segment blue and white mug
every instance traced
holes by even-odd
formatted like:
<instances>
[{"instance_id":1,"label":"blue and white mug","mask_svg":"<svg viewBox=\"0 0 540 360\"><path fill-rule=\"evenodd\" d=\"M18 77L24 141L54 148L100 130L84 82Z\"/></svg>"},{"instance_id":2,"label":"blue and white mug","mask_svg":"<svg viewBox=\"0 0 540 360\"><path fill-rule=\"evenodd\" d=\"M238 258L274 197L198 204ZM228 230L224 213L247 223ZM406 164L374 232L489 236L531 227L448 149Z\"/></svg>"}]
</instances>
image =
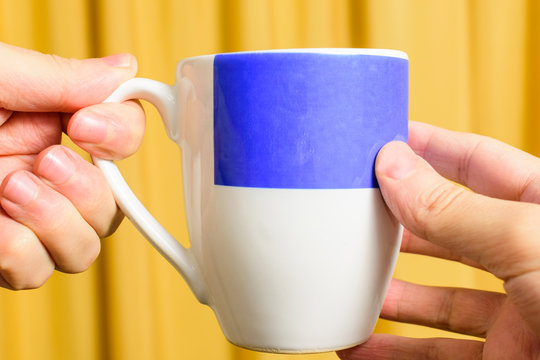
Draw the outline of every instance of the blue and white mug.
<instances>
[{"instance_id":1,"label":"blue and white mug","mask_svg":"<svg viewBox=\"0 0 540 360\"><path fill-rule=\"evenodd\" d=\"M178 144L182 152L185 201L191 246L186 250L155 220L136 198L112 162L94 159L106 176L122 210L153 245L184 277L199 301L213 309L227 338L236 345L260 351L291 353L328 351L350 347L363 342L370 336L376 323L398 255L402 228L384 205L374 173L374 162L379 149L390 140L407 140L408 98L408 57L400 51L371 49L305 49L232 53L187 58L178 64L175 84L171 86L151 80L137 78L124 83L107 101L121 101L133 98L145 99L158 107L170 139Z\"/></svg>"}]
</instances>

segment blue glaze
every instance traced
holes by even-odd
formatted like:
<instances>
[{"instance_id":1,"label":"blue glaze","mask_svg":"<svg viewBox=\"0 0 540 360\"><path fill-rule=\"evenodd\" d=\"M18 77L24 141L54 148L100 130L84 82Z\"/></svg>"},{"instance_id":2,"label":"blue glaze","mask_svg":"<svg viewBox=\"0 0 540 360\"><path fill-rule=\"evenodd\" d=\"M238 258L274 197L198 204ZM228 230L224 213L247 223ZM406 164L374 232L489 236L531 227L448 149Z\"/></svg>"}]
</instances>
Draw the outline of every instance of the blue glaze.
<instances>
[{"instance_id":1,"label":"blue glaze","mask_svg":"<svg viewBox=\"0 0 540 360\"><path fill-rule=\"evenodd\" d=\"M407 141L408 97L408 61L402 58L370 55L347 55L304 53L239 53L216 55L214 62L214 133L215 185L270 188L323 189L378 188L374 172L374 162L377 153L384 144L394 139Z\"/></svg>"}]
</instances>

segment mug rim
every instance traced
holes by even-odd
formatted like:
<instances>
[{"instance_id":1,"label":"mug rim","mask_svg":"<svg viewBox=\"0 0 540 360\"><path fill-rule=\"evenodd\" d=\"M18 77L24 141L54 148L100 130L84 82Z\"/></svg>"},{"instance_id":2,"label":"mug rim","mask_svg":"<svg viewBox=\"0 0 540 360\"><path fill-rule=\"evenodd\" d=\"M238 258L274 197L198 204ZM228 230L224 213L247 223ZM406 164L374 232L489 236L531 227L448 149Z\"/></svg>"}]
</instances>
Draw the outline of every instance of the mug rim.
<instances>
[{"instance_id":1,"label":"mug rim","mask_svg":"<svg viewBox=\"0 0 540 360\"><path fill-rule=\"evenodd\" d=\"M230 56L252 54L276 53L293 54L299 54L306 53L326 55L365 55L398 58L409 61L408 55L404 51L393 49L371 48L292 48L290 49L279 49L257 50L230 52L228 52L195 56L182 59L182 61L190 59L196 59L218 56Z\"/></svg>"}]
</instances>

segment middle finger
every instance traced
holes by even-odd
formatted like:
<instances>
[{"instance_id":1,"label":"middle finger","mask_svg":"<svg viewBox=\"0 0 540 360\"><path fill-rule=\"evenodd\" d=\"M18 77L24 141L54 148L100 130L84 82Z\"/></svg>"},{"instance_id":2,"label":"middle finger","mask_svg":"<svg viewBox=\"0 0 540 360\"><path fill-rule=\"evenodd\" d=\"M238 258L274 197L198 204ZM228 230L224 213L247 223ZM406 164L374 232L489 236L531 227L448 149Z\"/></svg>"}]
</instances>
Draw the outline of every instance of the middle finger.
<instances>
[{"instance_id":1,"label":"middle finger","mask_svg":"<svg viewBox=\"0 0 540 360\"><path fill-rule=\"evenodd\" d=\"M78 272L86 270L98 255L100 248L99 238L92 227L83 219L70 201L60 194L47 186L34 174L24 170L12 173L5 179L0 190L2 207L11 218L31 229L47 249L56 264L58 269L67 272Z\"/></svg>"},{"instance_id":2,"label":"middle finger","mask_svg":"<svg viewBox=\"0 0 540 360\"><path fill-rule=\"evenodd\" d=\"M404 229L402 239L400 252L429 256L442 259L454 261L483 270L486 270L482 265L468 258L458 254L455 252L441 246L435 244L419 237L406 229Z\"/></svg>"},{"instance_id":3,"label":"middle finger","mask_svg":"<svg viewBox=\"0 0 540 360\"><path fill-rule=\"evenodd\" d=\"M34 172L50 187L64 196L70 201L85 220L95 230L99 237L106 237L116 230L122 219L123 215L117 206L111 190L103 174L97 167L86 161L72 150L64 146L56 145L45 150L38 155L34 164Z\"/></svg>"},{"instance_id":4,"label":"middle finger","mask_svg":"<svg viewBox=\"0 0 540 360\"><path fill-rule=\"evenodd\" d=\"M380 316L384 319L421 325L478 337L485 337L487 332L506 298L505 294L485 291L457 288L422 286L395 279L391 282Z\"/></svg>"}]
</instances>

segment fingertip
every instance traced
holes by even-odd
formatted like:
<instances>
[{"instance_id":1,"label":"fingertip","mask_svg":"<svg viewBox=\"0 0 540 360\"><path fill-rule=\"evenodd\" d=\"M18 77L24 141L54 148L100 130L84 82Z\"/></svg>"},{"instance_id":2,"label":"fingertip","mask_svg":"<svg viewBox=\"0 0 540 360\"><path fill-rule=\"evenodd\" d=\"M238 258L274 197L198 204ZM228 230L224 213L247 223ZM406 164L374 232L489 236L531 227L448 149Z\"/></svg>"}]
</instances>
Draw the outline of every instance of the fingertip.
<instances>
[{"instance_id":1,"label":"fingertip","mask_svg":"<svg viewBox=\"0 0 540 360\"><path fill-rule=\"evenodd\" d=\"M409 121L409 135L408 144L415 153L423 157L427 146L432 138L433 131L435 128L435 126L424 123L412 121Z\"/></svg>"},{"instance_id":2,"label":"fingertip","mask_svg":"<svg viewBox=\"0 0 540 360\"><path fill-rule=\"evenodd\" d=\"M411 175L416 168L418 160L417 156L406 143L399 141L392 141L384 146L380 151L377 157L375 167L377 178L380 180L385 177L396 180L401 180Z\"/></svg>"},{"instance_id":3,"label":"fingertip","mask_svg":"<svg viewBox=\"0 0 540 360\"><path fill-rule=\"evenodd\" d=\"M137 73L138 65L136 58L132 54L128 53L120 53L107 56L100 59L104 64L121 74L119 80L122 82L134 77Z\"/></svg>"},{"instance_id":4,"label":"fingertip","mask_svg":"<svg viewBox=\"0 0 540 360\"><path fill-rule=\"evenodd\" d=\"M33 174L25 170L20 170L7 175L0 187L0 193L4 207L6 206L5 201L7 201L12 204L23 207L37 198L39 191L39 187Z\"/></svg>"},{"instance_id":5,"label":"fingertip","mask_svg":"<svg viewBox=\"0 0 540 360\"><path fill-rule=\"evenodd\" d=\"M82 109L73 115L67 125L67 134L76 144L86 151L95 156L111 160L117 160L122 159L131 155L137 150L143 138L145 127L145 118L144 111L138 101L132 100L120 104L114 103L104 103L98 104Z\"/></svg>"},{"instance_id":6,"label":"fingertip","mask_svg":"<svg viewBox=\"0 0 540 360\"><path fill-rule=\"evenodd\" d=\"M92 110L100 108L95 107L84 109L76 113L68 123L67 128L67 134L74 142L79 143L93 144L96 145L105 141L108 134L108 114Z\"/></svg>"},{"instance_id":7,"label":"fingertip","mask_svg":"<svg viewBox=\"0 0 540 360\"><path fill-rule=\"evenodd\" d=\"M55 185L65 184L70 180L75 173L76 167L71 150L61 145L54 145L45 150L38 155L34 164L34 172L41 177Z\"/></svg>"},{"instance_id":8,"label":"fingertip","mask_svg":"<svg viewBox=\"0 0 540 360\"><path fill-rule=\"evenodd\" d=\"M103 62L109 66L119 68L129 69L136 65L136 60L134 56L128 53L120 53L106 56L101 58Z\"/></svg>"},{"instance_id":9,"label":"fingertip","mask_svg":"<svg viewBox=\"0 0 540 360\"><path fill-rule=\"evenodd\" d=\"M437 187L441 180L438 176L434 177L435 173L431 167L409 147L406 143L398 141L394 141L385 145L380 151L376 159L375 170L380 189L385 202L396 217L409 230L417 229L418 225L415 223L418 219L410 214L418 212L423 205L421 202L424 197L422 194L430 191L433 186Z\"/></svg>"}]
</instances>

